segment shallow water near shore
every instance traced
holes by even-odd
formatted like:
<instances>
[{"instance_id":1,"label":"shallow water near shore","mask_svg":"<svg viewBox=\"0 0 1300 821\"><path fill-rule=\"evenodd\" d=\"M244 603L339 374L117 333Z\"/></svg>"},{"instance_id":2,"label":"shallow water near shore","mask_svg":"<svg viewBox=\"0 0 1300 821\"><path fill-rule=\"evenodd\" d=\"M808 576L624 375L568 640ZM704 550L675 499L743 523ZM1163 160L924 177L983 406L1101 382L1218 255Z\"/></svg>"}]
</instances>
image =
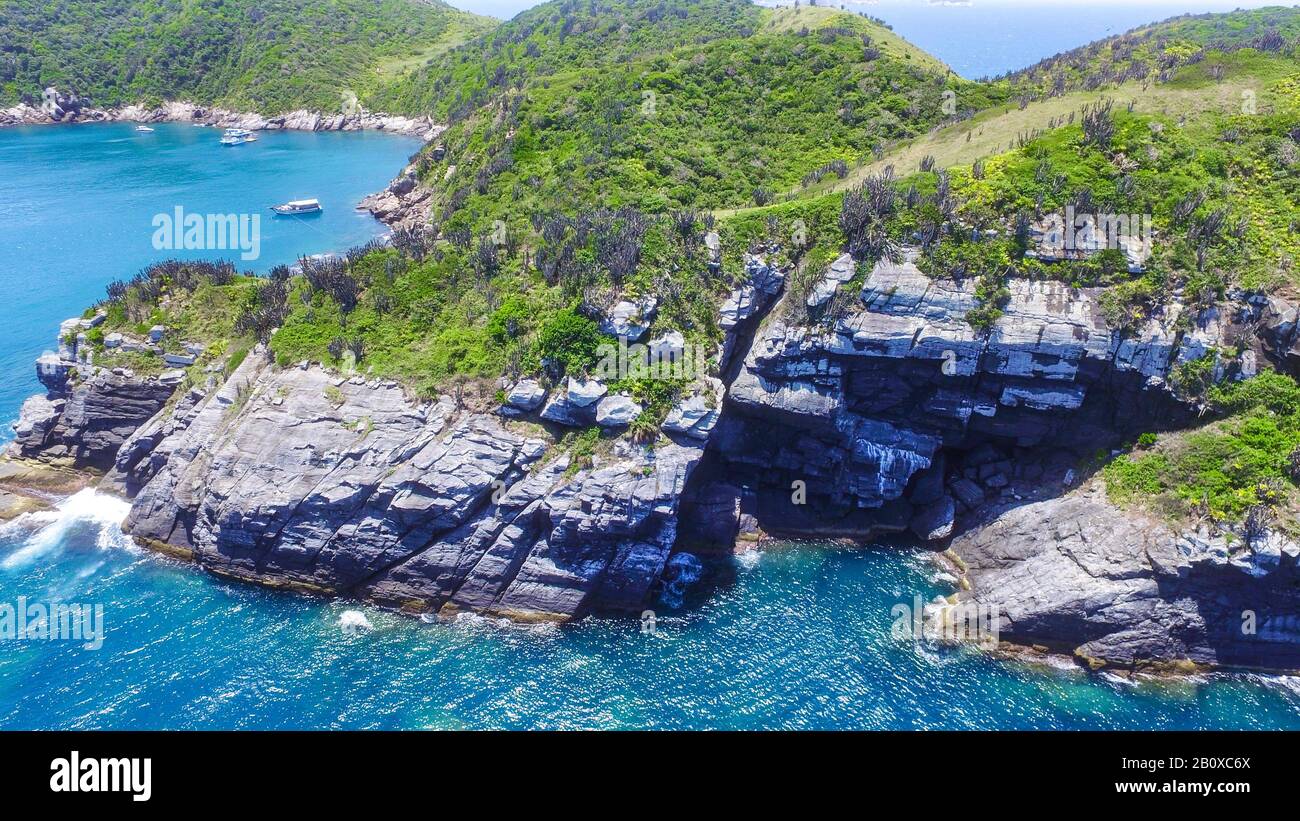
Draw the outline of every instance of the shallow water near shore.
<instances>
[{"instance_id":1,"label":"shallow water near shore","mask_svg":"<svg viewBox=\"0 0 1300 821\"><path fill-rule=\"evenodd\" d=\"M1124 680L893 639L891 608L948 591L921 555L894 548L852 550L821 544L794 544L709 566L678 607L657 606L653 633L634 619L596 618L565 627L523 627L472 616L433 625L352 602L329 602L228 582L136 547L117 527L127 509L124 501L85 490L50 510L0 525L0 609L52 602L103 606L104 645L88 650L84 641L0 640L0 728L852 728L1300 728L1300 685L1286 677L1212 676L1176 682ZM219 149L216 130L174 124L137 137L129 124L0 130L0 239L10 251L0 268L11 326L0 345L0 412L12 420L23 397L37 389L30 360L52 342L59 322L101 297L104 284L169 253L152 249L150 217L180 204L195 212L237 211L300 196L318 196L327 213L308 227L263 221L262 258L243 267L259 271L308 253L343 249L378 234L380 226L351 208L360 197L383 186L416 147L413 140L373 134L266 134L254 145Z\"/></svg>"},{"instance_id":2,"label":"shallow water near shore","mask_svg":"<svg viewBox=\"0 0 1300 821\"><path fill-rule=\"evenodd\" d=\"M0 526L0 603L55 600L105 606L103 648L88 651L79 641L11 642L0 655L0 728L985 728L1300 728L1300 696L1281 678L1212 676L1182 682L1126 681L1064 669L995 660L975 652L915 644L890 637L892 606L946 591L931 581L935 569L918 555L889 548L853 550L818 544L785 545L744 563L726 561L710 569L679 610L658 607L654 633L644 633L637 619L596 618L575 625L522 627L469 615L433 625L352 602L328 602L227 582L133 546L114 525L123 502L87 492L60 510Z\"/></svg>"}]
</instances>

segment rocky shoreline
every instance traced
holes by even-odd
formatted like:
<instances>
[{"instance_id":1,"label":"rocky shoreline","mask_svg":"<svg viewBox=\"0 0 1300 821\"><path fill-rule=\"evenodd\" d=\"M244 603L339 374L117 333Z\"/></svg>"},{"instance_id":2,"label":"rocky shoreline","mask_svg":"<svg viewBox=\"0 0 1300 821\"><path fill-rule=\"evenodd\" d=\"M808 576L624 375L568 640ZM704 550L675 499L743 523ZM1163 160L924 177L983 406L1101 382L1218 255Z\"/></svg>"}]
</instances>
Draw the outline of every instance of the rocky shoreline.
<instances>
[{"instance_id":1,"label":"rocky shoreline","mask_svg":"<svg viewBox=\"0 0 1300 821\"><path fill-rule=\"evenodd\" d=\"M997 614L1004 643L1069 655L1088 667L1174 673L1218 667L1288 671L1300 668L1300 547L1279 532L1250 549L1207 530L1183 533L1107 502L1098 480L1085 475L1089 458L1144 431L1192 426L1201 410L1169 387L1176 365L1215 350L1221 378L1246 378L1260 361L1287 365L1296 344L1296 307L1246 293L1186 318L1176 306L1131 333L1107 328L1096 291L1049 282L1012 281L1004 315L986 336L964 323L974 284L930 281L908 260L876 264L848 311L807 324L793 321L788 273L769 263L770 250L747 255L742 283L719 308L721 367L670 413L654 444L615 436L605 449L580 457L557 446L560 432L594 425L617 432L640 410L596 381L552 384L530 380L503 386L504 404L494 411L442 400L415 402L394 382L332 372L308 361L281 368L259 347L225 378L217 361L206 384L97 368L74 350L39 367L48 392L25 403L10 457L105 473L97 486L132 501L124 530L146 546L193 560L209 572L275 587L364 600L410 614L488 613L522 621L566 621L597 612L635 613L679 595L699 575L701 557L749 550L771 536L874 540L907 533L950 558L962 588L944 606L972 603ZM603 326L658 346L679 344L652 333L654 305L648 302L612 305ZM821 287L832 296L845 279Z\"/></svg>"},{"instance_id":2,"label":"rocky shoreline","mask_svg":"<svg viewBox=\"0 0 1300 821\"><path fill-rule=\"evenodd\" d=\"M0 110L0 126L72 124L102 122L128 122L144 124L169 123L189 123L204 126L253 130L345 131L372 130L417 137L427 142L441 133L444 128L427 117L411 117L368 112L363 110L347 113L328 114L310 110L298 110L276 115L240 112L181 101L168 102L156 107L133 105L109 109L98 109L84 106L73 97L48 89L46 93L50 103L43 107L24 104Z\"/></svg>"}]
</instances>

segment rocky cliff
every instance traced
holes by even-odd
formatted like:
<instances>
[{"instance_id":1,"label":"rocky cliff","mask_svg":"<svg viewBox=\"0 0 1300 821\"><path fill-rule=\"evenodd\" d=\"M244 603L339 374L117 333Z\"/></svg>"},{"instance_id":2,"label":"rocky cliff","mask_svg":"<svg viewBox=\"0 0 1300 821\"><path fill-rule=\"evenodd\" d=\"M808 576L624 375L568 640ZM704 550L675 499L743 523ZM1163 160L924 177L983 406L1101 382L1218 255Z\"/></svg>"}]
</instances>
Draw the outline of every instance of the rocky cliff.
<instances>
[{"instance_id":1,"label":"rocky cliff","mask_svg":"<svg viewBox=\"0 0 1300 821\"><path fill-rule=\"evenodd\" d=\"M1192 425L1201 410L1170 385L1179 363L1211 354L1222 379L1250 376L1260 355L1284 362L1294 342L1294 310L1248 296L1189 316L1175 305L1134 331L1114 331L1103 321L1098 292L1050 282L1013 281L1003 315L987 334L976 333L963 318L975 302L973 283L930 281L908 260L878 263L856 284L853 261L843 257L797 306L785 288L789 275L760 254L746 257L742 283L719 308L724 336L713 375L703 375L667 418L655 443L613 435L597 453L578 456L559 444L564 427L625 428L640 407L596 381L518 382L495 413L411 399L394 383L333 373L308 363L281 368L256 349L226 378L200 387L63 363L88 378L50 371L51 394L28 401L13 450L21 456L107 469L104 485L133 499L125 530L143 543L188 558L221 575L305 591L358 597L410 613L487 612L521 620L566 620L597 611L633 611L678 597L700 567L692 552L736 550L768 535L869 539L905 530L950 556L964 574L964 598L998 611L1004 640L1069 652L1091 663L1168 669L1191 663L1288 669L1300 666L1300 634L1294 621L1297 547L1279 535L1247 553L1208 533L1181 533L1112 508L1083 472L1090 457L1144 431ZM653 336L651 302L615 304L604 325L658 347L680 345L671 334ZM1239 633L1245 610L1259 620L1257 633Z\"/></svg>"},{"instance_id":2,"label":"rocky cliff","mask_svg":"<svg viewBox=\"0 0 1300 821\"><path fill-rule=\"evenodd\" d=\"M277 369L259 354L250 356L221 387L209 392L193 389L172 409L141 428L123 447L107 481L134 498L124 530L149 545L190 557L209 570L232 577L334 595L351 595L411 612L450 612L465 608L524 620L572 618L592 610L638 610L661 585L675 540L677 500L703 448L696 444L625 445L581 468L536 426L457 409L451 401L411 403L396 384L332 375L314 366Z\"/></svg>"},{"instance_id":3,"label":"rocky cliff","mask_svg":"<svg viewBox=\"0 0 1300 821\"><path fill-rule=\"evenodd\" d=\"M710 472L758 500L758 525L768 533L852 536L911 528L924 540L948 537L961 514L1022 495L1055 493L1072 483L1078 461L1146 431L1181 427L1195 420L1200 409L1171 391L1170 374L1180 363L1223 348L1259 315L1259 308L1246 302L1181 318L1176 307L1130 334L1107 328L1096 292L1049 281L1013 281L1004 313L988 334L977 334L963 318L975 306L974 283L932 281L907 260L877 263L845 311L796 324L780 309L763 325L729 386L723 417L710 444ZM1222 357L1216 367L1226 376L1253 374L1253 352L1237 359Z\"/></svg>"},{"instance_id":4,"label":"rocky cliff","mask_svg":"<svg viewBox=\"0 0 1300 821\"><path fill-rule=\"evenodd\" d=\"M1278 535L1251 550L1240 550L1206 531L1178 534L1165 525L1117 509L1107 502L1102 488L1092 485L1060 498L989 511L986 521L953 540L952 551L970 589L959 598L985 606L998 615L1001 640L1072 654L1085 663L1138 670L1187 671L1202 666L1226 666L1275 670L1300 670L1300 547Z\"/></svg>"},{"instance_id":5,"label":"rocky cliff","mask_svg":"<svg viewBox=\"0 0 1300 821\"><path fill-rule=\"evenodd\" d=\"M15 438L9 447L10 456L38 459L54 465L105 470L112 466L120 447L139 428L161 410L175 388L175 382L153 378L138 378L123 372L100 369L89 378L26 400L15 428Z\"/></svg>"},{"instance_id":6,"label":"rocky cliff","mask_svg":"<svg viewBox=\"0 0 1300 821\"><path fill-rule=\"evenodd\" d=\"M1300 669L1300 623L1296 619L1297 545L1278 532L1251 546L1206 531L1183 533L1111 506L1085 471L1102 455L1142 432L1191 426L1203 410L1173 386L1179 364L1210 355L1218 379L1248 378L1267 356L1283 366L1294 360L1296 309L1282 302L1245 294L1214 308L1187 315L1177 303L1133 331L1111 330L1104 321L1099 292L1051 282L1013 281L1003 315L987 334L976 334L963 317L975 304L973 283L930 281L908 260L878 263L837 313L813 311L811 323L786 304L774 310L732 376L719 423L683 507L683 530L697 550L750 542L766 534L863 539L904 531L949 553L964 574L962 599L989 608L1000 617L1002 640L1070 653L1090 664L1181 671L1200 665ZM832 308L843 279L814 285L807 304Z\"/></svg>"}]
</instances>

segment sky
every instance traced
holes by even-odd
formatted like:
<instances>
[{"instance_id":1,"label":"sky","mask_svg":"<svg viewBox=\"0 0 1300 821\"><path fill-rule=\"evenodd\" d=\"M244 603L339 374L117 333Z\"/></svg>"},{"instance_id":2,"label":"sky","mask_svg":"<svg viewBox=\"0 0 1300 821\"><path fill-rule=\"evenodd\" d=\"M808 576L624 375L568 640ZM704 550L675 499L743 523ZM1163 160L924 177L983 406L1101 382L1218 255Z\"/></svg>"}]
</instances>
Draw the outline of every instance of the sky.
<instances>
[{"instance_id":1,"label":"sky","mask_svg":"<svg viewBox=\"0 0 1300 821\"><path fill-rule=\"evenodd\" d=\"M991 77L1019 69L1066 50L1149 23L1182 14L1288 4L1288 0L857 0L835 0L835 4L882 19L901 35L945 62L960 74L971 79ZM538 0L448 0L456 7L505 20L537 4ZM758 0L763 5L790 5L794 0ZM830 0L818 0L819 4L831 5Z\"/></svg>"}]
</instances>

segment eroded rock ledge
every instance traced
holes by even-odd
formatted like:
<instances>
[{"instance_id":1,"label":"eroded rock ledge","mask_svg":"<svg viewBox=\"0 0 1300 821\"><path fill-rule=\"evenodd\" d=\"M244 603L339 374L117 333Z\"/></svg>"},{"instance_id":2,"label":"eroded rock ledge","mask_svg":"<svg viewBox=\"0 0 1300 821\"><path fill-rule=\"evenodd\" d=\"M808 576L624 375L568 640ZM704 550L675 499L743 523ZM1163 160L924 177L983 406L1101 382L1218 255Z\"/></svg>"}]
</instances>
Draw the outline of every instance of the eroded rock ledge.
<instances>
[{"instance_id":1,"label":"eroded rock ledge","mask_svg":"<svg viewBox=\"0 0 1300 821\"><path fill-rule=\"evenodd\" d=\"M876 264L847 311L812 328L787 323L779 306L757 334L728 388L721 419L683 505L683 530L694 549L722 548L772 535L865 539L906 531L953 556L966 570L967 597L1000 613L1003 640L1072 654L1090 664L1179 671L1206 665L1288 670L1300 668L1296 545L1277 534L1253 549L1202 533L1179 533L1107 504L1103 492L1087 480L1085 465L1142 432L1193 426L1202 410L1170 386L1180 363L1211 355L1219 378L1246 378L1270 356L1282 366L1290 361L1296 310L1277 301L1244 294L1216 308L1183 317L1177 304L1132 333L1106 327L1097 292L1055 282L1013 281L1004 314L987 335L976 334L963 317L975 304L973 283L931 281L909 262ZM1258 630L1243 632L1243 620L1253 614Z\"/></svg>"},{"instance_id":2,"label":"eroded rock ledge","mask_svg":"<svg viewBox=\"0 0 1300 821\"><path fill-rule=\"evenodd\" d=\"M125 444L107 481L135 498L124 530L144 542L188 555L209 570L241 579L334 595L351 595L414 613L474 610L525 620L574 618L592 610L637 610L661 581L675 540L677 498L703 449L690 443L624 448L590 469L572 470L568 456L550 451L547 439L490 415L459 412L448 399L434 404L412 404L396 384L333 376L317 367L276 368L254 354L215 392L191 390L168 416L154 419Z\"/></svg>"},{"instance_id":3,"label":"eroded rock ledge","mask_svg":"<svg viewBox=\"0 0 1300 821\"><path fill-rule=\"evenodd\" d=\"M1067 653L1090 665L1168 672L1219 666L1273 670L1300 670L1300 551L1294 543L1275 540L1252 551L1236 551L1205 533L1178 534L1164 525L1109 505L1100 486L1093 484L1060 498L990 512L983 527L973 528L954 540L950 549L970 588L959 596L999 613L1001 640Z\"/></svg>"},{"instance_id":4,"label":"eroded rock ledge","mask_svg":"<svg viewBox=\"0 0 1300 821\"><path fill-rule=\"evenodd\" d=\"M1071 484L1079 461L1145 431L1182 427L1194 422L1201 408L1178 398L1168 384L1177 364L1223 348L1250 330L1261 309L1247 301L1179 320L1177 307L1132 334L1108 329L1095 291L1048 281L1012 281L1003 316L987 335L977 334L964 319L975 303L973 283L931 281L908 260L899 264L880 262L867 276L858 301L838 319L813 328L788 324L777 311L758 334L729 388L722 420L710 442L710 474L737 494L754 497L758 526L770 534L852 536L912 529L921 539L943 539L959 528L963 514L1025 493L1024 484L1053 495ZM1253 374L1254 350L1216 365L1229 379ZM797 489L805 489L808 505L791 503Z\"/></svg>"}]
</instances>

